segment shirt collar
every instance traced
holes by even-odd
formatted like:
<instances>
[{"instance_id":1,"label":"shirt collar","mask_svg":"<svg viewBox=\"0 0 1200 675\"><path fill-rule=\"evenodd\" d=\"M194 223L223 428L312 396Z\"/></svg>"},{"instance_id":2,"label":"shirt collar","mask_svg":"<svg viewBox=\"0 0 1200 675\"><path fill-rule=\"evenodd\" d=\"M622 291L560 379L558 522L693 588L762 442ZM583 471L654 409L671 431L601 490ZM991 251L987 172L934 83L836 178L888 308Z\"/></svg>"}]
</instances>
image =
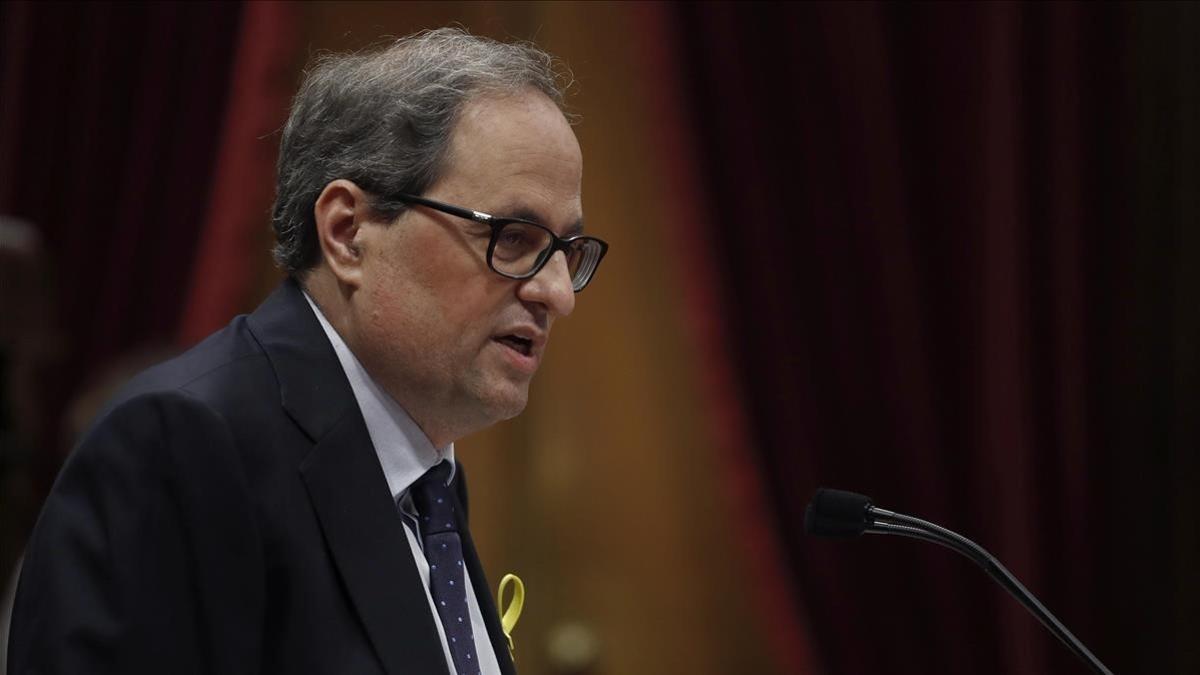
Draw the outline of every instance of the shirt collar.
<instances>
[{"instance_id":1,"label":"shirt collar","mask_svg":"<svg viewBox=\"0 0 1200 675\"><path fill-rule=\"evenodd\" d=\"M373 379L325 317L305 290L304 296L329 340L345 373L361 412L394 500L399 499L409 486L442 460L450 461L452 482L455 472L454 447L453 442L442 448L434 448L427 436L400 405Z\"/></svg>"}]
</instances>

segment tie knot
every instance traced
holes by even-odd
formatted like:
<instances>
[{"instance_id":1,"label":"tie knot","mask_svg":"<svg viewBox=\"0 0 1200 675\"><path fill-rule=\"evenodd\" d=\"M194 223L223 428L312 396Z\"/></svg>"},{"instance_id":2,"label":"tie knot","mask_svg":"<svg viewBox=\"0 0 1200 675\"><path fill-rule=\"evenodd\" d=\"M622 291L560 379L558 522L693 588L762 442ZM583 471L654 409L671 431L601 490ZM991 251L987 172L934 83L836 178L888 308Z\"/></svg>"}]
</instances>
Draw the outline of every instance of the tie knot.
<instances>
[{"instance_id":1,"label":"tie knot","mask_svg":"<svg viewBox=\"0 0 1200 675\"><path fill-rule=\"evenodd\" d=\"M428 471L412 485L411 490L414 505L417 509L422 531L428 534L451 531L457 531L454 507L455 500L451 489L447 484L450 475L451 465L443 460Z\"/></svg>"}]
</instances>

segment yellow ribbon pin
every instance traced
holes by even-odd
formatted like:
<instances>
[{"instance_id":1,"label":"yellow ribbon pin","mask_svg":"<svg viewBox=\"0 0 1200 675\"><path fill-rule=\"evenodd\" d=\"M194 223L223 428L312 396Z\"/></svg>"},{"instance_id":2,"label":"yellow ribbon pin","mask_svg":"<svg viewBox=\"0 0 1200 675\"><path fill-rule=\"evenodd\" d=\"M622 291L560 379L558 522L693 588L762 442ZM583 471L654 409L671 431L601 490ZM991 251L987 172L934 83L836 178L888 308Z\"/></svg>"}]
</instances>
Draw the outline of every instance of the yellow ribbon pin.
<instances>
[{"instance_id":1,"label":"yellow ribbon pin","mask_svg":"<svg viewBox=\"0 0 1200 675\"><path fill-rule=\"evenodd\" d=\"M524 585L521 579L514 574L505 574L501 580L498 591L497 604L501 609L501 624L503 632L507 638L511 656L515 659L515 647L512 636L512 632L518 621L523 608L525 593ZM505 589L510 585L514 588L511 602L505 609L504 604Z\"/></svg>"}]
</instances>

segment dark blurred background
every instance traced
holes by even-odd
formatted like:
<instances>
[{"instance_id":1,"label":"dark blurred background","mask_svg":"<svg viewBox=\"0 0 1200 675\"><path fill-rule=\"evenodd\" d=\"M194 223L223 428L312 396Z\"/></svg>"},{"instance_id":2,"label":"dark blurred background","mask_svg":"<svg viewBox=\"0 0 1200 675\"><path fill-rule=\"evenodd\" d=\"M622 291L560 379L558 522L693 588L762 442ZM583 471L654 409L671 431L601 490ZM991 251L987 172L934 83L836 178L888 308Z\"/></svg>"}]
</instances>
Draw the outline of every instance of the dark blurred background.
<instances>
[{"instance_id":1,"label":"dark blurred background","mask_svg":"<svg viewBox=\"0 0 1200 675\"><path fill-rule=\"evenodd\" d=\"M1200 501L1191 483L1200 477L1200 302L1200 6L1195 4L315 3L4 3L0 8L0 569L5 588L57 468L96 409L129 374L181 350L257 304L280 279L270 262L268 217L278 132L305 63L318 52L356 49L421 29L457 23L480 35L537 41L573 68L589 227L613 245L603 270L559 331L526 415L459 444L472 477L473 529L492 578L516 570L530 588L526 613L515 634L522 673L1083 673L1085 669L970 563L938 547L874 537L837 544L803 537L802 510L817 485L865 491L883 506L928 517L987 546L1117 673L1200 673Z\"/></svg>"}]
</instances>

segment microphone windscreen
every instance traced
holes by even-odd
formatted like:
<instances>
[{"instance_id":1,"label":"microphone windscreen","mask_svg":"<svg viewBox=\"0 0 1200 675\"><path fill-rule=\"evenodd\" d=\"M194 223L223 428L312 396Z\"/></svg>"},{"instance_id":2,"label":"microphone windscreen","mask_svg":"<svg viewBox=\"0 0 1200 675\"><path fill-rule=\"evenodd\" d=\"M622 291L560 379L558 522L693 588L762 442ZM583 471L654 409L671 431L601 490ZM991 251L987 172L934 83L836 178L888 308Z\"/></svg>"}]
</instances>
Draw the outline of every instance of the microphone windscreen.
<instances>
[{"instance_id":1,"label":"microphone windscreen","mask_svg":"<svg viewBox=\"0 0 1200 675\"><path fill-rule=\"evenodd\" d=\"M867 510L871 505L871 499L861 494L826 488L821 488L816 491L806 510L805 517L805 531L811 535L830 537L847 537L860 535L869 524Z\"/></svg>"}]
</instances>

